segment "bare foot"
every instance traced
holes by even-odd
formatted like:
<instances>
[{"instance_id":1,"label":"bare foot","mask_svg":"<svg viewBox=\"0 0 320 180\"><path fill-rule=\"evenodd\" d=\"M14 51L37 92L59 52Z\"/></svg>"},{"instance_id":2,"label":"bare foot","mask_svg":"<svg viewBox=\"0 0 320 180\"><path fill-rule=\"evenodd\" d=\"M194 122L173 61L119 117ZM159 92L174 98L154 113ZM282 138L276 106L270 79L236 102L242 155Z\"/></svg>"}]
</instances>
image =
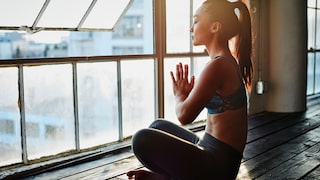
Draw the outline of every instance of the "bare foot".
<instances>
[{"instance_id":1,"label":"bare foot","mask_svg":"<svg viewBox=\"0 0 320 180\"><path fill-rule=\"evenodd\" d=\"M133 170L128 172L127 173L128 179L141 180L169 180L170 178L166 176L153 172L145 170Z\"/></svg>"}]
</instances>

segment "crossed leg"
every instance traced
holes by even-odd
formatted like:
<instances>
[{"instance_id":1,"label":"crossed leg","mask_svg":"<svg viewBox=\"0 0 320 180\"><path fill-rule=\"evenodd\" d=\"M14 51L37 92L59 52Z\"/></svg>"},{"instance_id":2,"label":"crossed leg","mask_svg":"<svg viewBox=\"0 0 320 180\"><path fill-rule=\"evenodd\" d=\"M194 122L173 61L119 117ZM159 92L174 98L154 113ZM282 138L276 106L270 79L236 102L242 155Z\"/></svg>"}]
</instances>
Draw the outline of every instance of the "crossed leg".
<instances>
[{"instance_id":1,"label":"crossed leg","mask_svg":"<svg viewBox=\"0 0 320 180\"><path fill-rule=\"evenodd\" d=\"M131 179L138 180L170 180L170 177L168 177L164 175L160 174L147 170L142 170L142 169L140 170L132 170L128 172L127 173L128 179L131 180Z\"/></svg>"}]
</instances>

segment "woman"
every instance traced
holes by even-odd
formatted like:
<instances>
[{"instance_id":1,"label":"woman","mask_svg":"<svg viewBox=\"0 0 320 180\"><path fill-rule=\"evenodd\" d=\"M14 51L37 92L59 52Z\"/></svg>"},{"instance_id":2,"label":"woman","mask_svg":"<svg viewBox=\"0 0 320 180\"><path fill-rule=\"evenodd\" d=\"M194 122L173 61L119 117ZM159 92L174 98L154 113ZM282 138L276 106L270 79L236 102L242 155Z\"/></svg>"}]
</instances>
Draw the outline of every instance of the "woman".
<instances>
[{"instance_id":1,"label":"woman","mask_svg":"<svg viewBox=\"0 0 320 180\"><path fill-rule=\"evenodd\" d=\"M248 9L242 2L231 2L224 0L206 0L195 13L193 25L190 29L192 35L193 45L204 45L210 57L209 61L196 81L193 76L188 80L188 66L180 63L176 66L176 73L171 72L174 93L176 101L176 115L182 125L192 122L205 107L208 111L207 122L204 136L200 139L193 133L179 126L164 120L154 121L149 128L138 131L133 138L133 150L136 156L144 166L150 170L134 170L127 173L129 179L176 179L189 180L236 179L247 137L247 98L246 87L250 87L252 78L253 68L251 59L252 51L251 21ZM235 51L234 57L229 46L229 41L236 36ZM239 17L235 14L235 9L239 10Z\"/></svg>"}]
</instances>

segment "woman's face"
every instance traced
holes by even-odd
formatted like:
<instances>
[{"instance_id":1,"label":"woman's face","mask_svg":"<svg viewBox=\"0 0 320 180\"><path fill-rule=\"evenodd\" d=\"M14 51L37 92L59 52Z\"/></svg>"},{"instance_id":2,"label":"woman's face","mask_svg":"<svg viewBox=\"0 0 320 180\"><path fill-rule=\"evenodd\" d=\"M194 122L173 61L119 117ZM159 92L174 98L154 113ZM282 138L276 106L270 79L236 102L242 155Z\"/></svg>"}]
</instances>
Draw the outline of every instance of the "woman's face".
<instances>
[{"instance_id":1,"label":"woman's face","mask_svg":"<svg viewBox=\"0 0 320 180\"><path fill-rule=\"evenodd\" d=\"M194 16L193 23L190 29L192 39L193 43L194 46L201 45L207 45L212 39L212 34L210 29L211 23L210 23L208 18L209 18L207 14L204 10L203 6L201 6L196 12Z\"/></svg>"}]
</instances>

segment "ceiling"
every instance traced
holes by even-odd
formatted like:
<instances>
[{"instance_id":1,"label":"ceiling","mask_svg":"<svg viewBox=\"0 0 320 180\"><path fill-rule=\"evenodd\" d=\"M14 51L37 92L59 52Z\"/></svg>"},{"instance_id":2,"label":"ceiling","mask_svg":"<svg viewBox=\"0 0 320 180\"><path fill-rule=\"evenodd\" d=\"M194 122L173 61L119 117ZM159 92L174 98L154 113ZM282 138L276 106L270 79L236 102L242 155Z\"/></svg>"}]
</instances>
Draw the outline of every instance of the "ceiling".
<instances>
[{"instance_id":1,"label":"ceiling","mask_svg":"<svg viewBox=\"0 0 320 180\"><path fill-rule=\"evenodd\" d=\"M131 4L133 0L0 0L0 30L18 30L25 31L28 33L35 33L39 31L46 31L44 30L57 31L113 31L119 20L125 13Z\"/></svg>"}]
</instances>

